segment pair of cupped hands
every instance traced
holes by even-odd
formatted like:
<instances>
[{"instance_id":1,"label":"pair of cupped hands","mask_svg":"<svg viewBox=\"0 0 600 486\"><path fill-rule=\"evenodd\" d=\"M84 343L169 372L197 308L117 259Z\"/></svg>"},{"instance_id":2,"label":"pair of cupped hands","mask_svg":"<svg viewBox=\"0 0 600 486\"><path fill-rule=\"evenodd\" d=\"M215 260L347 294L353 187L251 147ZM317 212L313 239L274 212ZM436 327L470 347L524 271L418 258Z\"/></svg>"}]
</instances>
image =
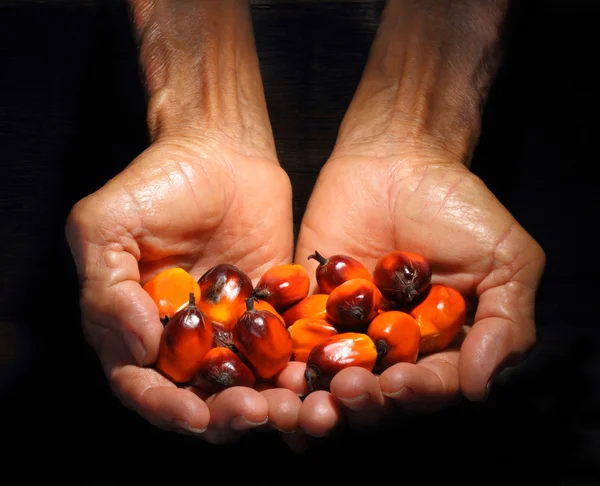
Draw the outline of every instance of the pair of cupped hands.
<instances>
[{"instance_id":1,"label":"pair of cupped hands","mask_svg":"<svg viewBox=\"0 0 600 486\"><path fill-rule=\"evenodd\" d=\"M357 142L347 130L322 168L303 217L297 243L294 248L292 212L292 189L289 177L278 161L271 133L265 133L263 144L251 143L241 129L236 135L230 127L206 136L172 131L157 137L139 157L97 191L76 203L68 218L66 232L80 279L82 321L85 338L97 353L114 395L125 405L159 428L192 434L211 443L234 443L252 429L277 431L292 450L303 450L309 437L325 437L339 427L376 427L389 417L409 413L433 413L462 399L484 400L494 378L505 366L516 363L535 343L534 298L544 265L544 251L461 159L415 137L391 145L374 137ZM217 263L232 263L244 271L256 282L263 272L274 265L296 262L306 267L316 290L314 262L306 258L311 253L352 255L372 270L378 258L395 248L420 253L432 264L434 281L455 287L468 299L472 314L461 338L450 349L418 359L417 364L399 363L377 376L360 368L344 369L333 379L330 390L306 394L303 363L291 362L276 378L274 387L259 390L236 386L208 397L190 388L176 386L152 367L157 357L163 327L156 306L141 286L164 268L180 266L197 278ZM345 126L364 126L368 119Z\"/></svg>"}]
</instances>

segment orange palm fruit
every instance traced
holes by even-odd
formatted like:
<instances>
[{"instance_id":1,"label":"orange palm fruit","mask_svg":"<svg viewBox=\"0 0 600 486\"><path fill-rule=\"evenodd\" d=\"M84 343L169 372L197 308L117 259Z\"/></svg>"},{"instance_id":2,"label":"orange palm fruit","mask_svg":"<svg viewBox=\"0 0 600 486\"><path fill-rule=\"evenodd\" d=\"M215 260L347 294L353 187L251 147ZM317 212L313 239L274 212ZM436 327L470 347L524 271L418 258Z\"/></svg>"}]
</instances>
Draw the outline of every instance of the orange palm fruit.
<instances>
[{"instance_id":1,"label":"orange palm fruit","mask_svg":"<svg viewBox=\"0 0 600 486\"><path fill-rule=\"evenodd\" d=\"M373 273L373 281L388 302L397 307L410 303L427 290L431 283L432 271L430 264L424 257L416 253L396 250L388 253L378 260Z\"/></svg>"},{"instance_id":2,"label":"orange palm fruit","mask_svg":"<svg viewBox=\"0 0 600 486\"><path fill-rule=\"evenodd\" d=\"M201 293L200 288L196 280L183 268L176 267L163 270L146 283L143 288L152 298L157 306L161 322L165 325L174 314L189 302L189 294L193 292L197 299L196 304L198 303Z\"/></svg>"},{"instance_id":3,"label":"orange palm fruit","mask_svg":"<svg viewBox=\"0 0 600 486\"><path fill-rule=\"evenodd\" d=\"M255 377L252 371L235 352L225 347L214 347L204 357L196 374L193 379L192 384L201 390L205 392L213 394L233 386L242 386L254 388L255 382Z\"/></svg>"},{"instance_id":4,"label":"orange palm fruit","mask_svg":"<svg viewBox=\"0 0 600 486\"><path fill-rule=\"evenodd\" d=\"M251 365L255 373L259 378L267 380L271 378L284 368L291 358L292 354L292 339L286 327L282 325L278 317L266 310L258 310L254 308L255 297L250 297L246 300L247 308L236 324L233 331L233 343L238 350Z\"/></svg>"},{"instance_id":5,"label":"orange palm fruit","mask_svg":"<svg viewBox=\"0 0 600 486\"><path fill-rule=\"evenodd\" d=\"M291 326L296 320L303 318L327 319L326 305L328 298L328 294L314 294L306 297L286 310L281 314L287 327Z\"/></svg>"},{"instance_id":6,"label":"orange palm fruit","mask_svg":"<svg viewBox=\"0 0 600 486\"><path fill-rule=\"evenodd\" d=\"M332 255L327 258L322 255L316 250L315 253L308 256L308 259L314 259L319 263L315 271L317 283L321 292L327 294L332 292L334 288L345 282L354 278L361 278L371 281L372 277L370 273L364 265L358 260L348 255L338 254Z\"/></svg>"},{"instance_id":7,"label":"orange palm fruit","mask_svg":"<svg viewBox=\"0 0 600 486\"><path fill-rule=\"evenodd\" d=\"M297 319L288 329L293 342L293 359L297 361L306 362L311 349L317 344L331 336L338 334L337 330L330 322L321 319L307 318Z\"/></svg>"},{"instance_id":8,"label":"orange palm fruit","mask_svg":"<svg viewBox=\"0 0 600 486\"><path fill-rule=\"evenodd\" d=\"M198 281L201 293L201 298L197 305L211 321L218 323L226 331L231 331L235 325L238 319L239 308L250 295L253 289L252 281L246 274L234 265L226 264L218 264L207 271Z\"/></svg>"},{"instance_id":9,"label":"orange palm fruit","mask_svg":"<svg viewBox=\"0 0 600 486\"><path fill-rule=\"evenodd\" d=\"M440 351L448 347L460 331L466 320L466 303L461 293L451 287L434 283L420 301L410 311L411 316L415 319L420 329L420 354L427 354Z\"/></svg>"},{"instance_id":10,"label":"orange palm fruit","mask_svg":"<svg viewBox=\"0 0 600 486\"><path fill-rule=\"evenodd\" d=\"M357 366L372 371L376 362L378 354L374 343L368 335L363 333L347 332L332 336L314 346L308 356L306 369L304 375L310 393L318 389L327 390L333 377L341 370L352 366Z\"/></svg>"},{"instance_id":11,"label":"orange palm fruit","mask_svg":"<svg viewBox=\"0 0 600 486\"><path fill-rule=\"evenodd\" d=\"M202 360L206 354L212 347L213 337L212 323L195 304L195 294L189 293L189 304L177 312L171 317L163 330L159 347L159 353L156 364L156 368L175 383L184 383L191 379L199 369Z\"/></svg>"},{"instance_id":12,"label":"orange palm fruit","mask_svg":"<svg viewBox=\"0 0 600 486\"><path fill-rule=\"evenodd\" d=\"M382 295L378 288L370 281L362 278L356 278L347 281L336 287L329 295L326 304L327 317L339 328L355 328L358 326L369 324L378 313L381 303Z\"/></svg>"},{"instance_id":13,"label":"orange palm fruit","mask_svg":"<svg viewBox=\"0 0 600 486\"><path fill-rule=\"evenodd\" d=\"M310 278L306 270L300 264L285 264L272 267L265 272L261 277L254 288L253 295L259 299L267 302L273 306L277 311L281 311L298 302L308 295L310 288Z\"/></svg>"},{"instance_id":14,"label":"orange palm fruit","mask_svg":"<svg viewBox=\"0 0 600 486\"><path fill-rule=\"evenodd\" d=\"M254 298L254 310L265 310L270 312L276 316L280 320L283 325L285 325L285 321L279 312L267 301L261 300ZM243 305L239 306L238 311L238 321L247 309L246 301Z\"/></svg>"},{"instance_id":15,"label":"orange palm fruit","mask_svg":"<svg viewBox=\"0 0 600 486\"><path fill-rule=\"evenodd\" d=\"M373 319L369 325L367 332L375 344L378 354L375 370L378 374L396 363L402 362L415 363L419 353L421 336L419 326L417 322L410 314L399 311L389 311L380 314Z\"/></svg>"}]
</instances>

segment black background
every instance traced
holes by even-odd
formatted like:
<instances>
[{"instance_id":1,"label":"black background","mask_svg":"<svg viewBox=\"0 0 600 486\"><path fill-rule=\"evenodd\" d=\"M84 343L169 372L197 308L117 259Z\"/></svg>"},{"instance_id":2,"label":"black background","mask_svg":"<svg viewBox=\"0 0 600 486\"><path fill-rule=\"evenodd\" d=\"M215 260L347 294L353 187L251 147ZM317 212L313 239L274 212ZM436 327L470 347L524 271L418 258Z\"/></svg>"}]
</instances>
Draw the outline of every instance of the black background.
<instances>
[{"instance_id":1,"label":"black background","mask_svg":"<svg viewBox=\"0 0 600 486\"><path fill-rule=\"evenodd\" d=\"M358 472L376 482L455 480L480 484L600 484L600 350L597 228L600 190L595 173L599 161L598 82L595 74L598 55L597 1L519 1L505 62L494 85L484 115L484 127L472 168L546 250L548 263L537 301L538 345L525 363L502 374L487 403L466 403L432 416L404 418L376 434L343 433L330 439L316 440L303 456L292 455L274 434L251 434L234 446L222 447L156 429L120 405L110 393L98 361L81 336L75 271L64 238L64 223L70 207L123 168L147 145L144 96L138 75L135 49L124 1L0 1L0 440L5 446L0 459L0 474L75 480L75 484L176 481L182 478L202 482L214 472L219 482L252 479L282 483L356 479ZM333 145L340 120L357 84L383 3L379 1L329 2L271 1L253 5L257 44L279 157L294 183L294 221L298 224L318 171Z\"/></svg>"}]
</instances>

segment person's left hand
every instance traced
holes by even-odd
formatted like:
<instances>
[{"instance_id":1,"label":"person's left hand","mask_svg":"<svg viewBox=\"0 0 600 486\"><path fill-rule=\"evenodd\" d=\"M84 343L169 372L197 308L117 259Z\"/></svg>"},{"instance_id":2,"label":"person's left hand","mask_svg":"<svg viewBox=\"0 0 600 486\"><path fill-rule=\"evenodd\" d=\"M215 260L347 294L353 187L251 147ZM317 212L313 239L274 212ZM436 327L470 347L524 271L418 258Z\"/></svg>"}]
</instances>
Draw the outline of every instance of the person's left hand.
<instances>
[{"instance_id":1,"label":"person's left hand","mask_svg":"<svg viewBox=\"0 0 600 486\"><path fill-rule=\"evenodd\" d=\"M472 400L485 399L491 379L505 366L515 364L535 343L534 298L544 265L544 253L536 242L490 192L480 179L461 163L431 151L427 153L409 149L394 156L365 155L369 149L362 147L361 155L352 155L339 147L321 172L303 219L296 254L296 262L304 265L314 278L315 263L306 258L316 250L324 255L347 254L359 259L372 272L378 259L391 250L407 250L422 254L432 265L434 282L446 284L459 290L476 309L473 327L465 326L465 334L444 351L420 358L416 364L402 363L390 367L379 376L361 368L353 367L339 372L331 382L330 391L314 391L305 400L300 411L299 423L310 435L325 436L343 420L356 427L374 426L393 409L416 413L431 412L449 406L464 396Z\"/></svg>"}]
</instances>

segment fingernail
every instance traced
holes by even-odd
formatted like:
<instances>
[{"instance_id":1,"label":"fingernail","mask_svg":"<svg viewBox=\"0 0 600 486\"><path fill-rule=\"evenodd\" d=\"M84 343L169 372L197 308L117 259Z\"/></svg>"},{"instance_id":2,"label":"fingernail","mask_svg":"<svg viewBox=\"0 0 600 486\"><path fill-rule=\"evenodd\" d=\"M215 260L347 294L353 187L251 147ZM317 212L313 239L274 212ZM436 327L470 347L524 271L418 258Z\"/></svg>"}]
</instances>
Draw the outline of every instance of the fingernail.
<instances>
[{"instance_id":1,"label":"fingernail","mask_svg":"<svg viewBox=\"0 0 600 486\"><path fill-rule=\"evenodd\" d=\"M483 398L482 399L483 401L487 400L489 396L497 377L502 371L506 366L505 364L500 364L492 373L486 385L485 390L485 394Z\"/></svg>"},{"instance_id":2,"label":"fingernail","mask_svg":"<svg viewBox=\"0 0 600 486\"><path fill-rule=\"evenodd\" d=\"M274 429L274 430L284 434L292 434L296 433L298 429L288 430L282 429L277 426L273 424L271 424L272 429Z\"/></svg>"},{"instance_id":3,"label":"fingernail","mask_svg":"<svg viewBox=\"0 0 600 486\"><path fill-rule=\"evenodd\" d=\"M355 397L341 398L343 397L336 397L349 411L363 413L371 411L378 408L378 404L372 400L370 394L366 392L362 394Z\"/></svg>"},{"instance_id":4,"label":"fingernail","mask_svg":"<svg viewBox=\"0 0 600 486\"><path fill-rule=\"evenodd\" d=\"M404 402L409 402L415 400L416 396L413 390L405 386L394 392L389 393L381 392L386 396L395 400L400 400Z\"/></svg>"},{"instance_id":5,"label":"fingernail","mask_svg":"<svg viewBox=\"0 0 600 486\"><path fill-rule=\"evenodd\" d=\"M325 432L321 434L317 434L311 433L313 434L308 434L308 438L309 440L314 439L325 438L329 436L330 434L329 432Z\"/></svg>"},{"instance_id":6,"label":"fingernail","mask_svg":"<svg viewBox=\"0 0 600 486\"><path fill-rule=\"evenodd\" d=\"M199 429L191 427L188 422L180 419L172 419L171 423L173 427L176 431L181 432L190 433L195 435L204 433L208 428Z\"/></svg>"},{"instance_id":7,"label":"fingernail","mask_svg":"<svg viewBox=\"0 0 600 486\"><path fill-rule=\"evenodd\" d=\"M364 401L364 400L369 398L369 393L366 392L362 394L355 397L350 397L346 398L342 397L336 397L338 400L345 404L350 406L355 405L359 402Z\"/></svg>"},{"instance_id":8,"label":"fingernail","mask_svg":"<svg viewBox=\"0 0 600 486\"><path fill-rule=\"evenodd\" d=\"M486 401L488 399L493 388L494 381L495 376L492 376L487 383L485 389L485 394L482 399L482 401Z\"/></svg>"},{"instance_id":9,"label":"fingernail","mask_svg":"<svg viewBox=\"0 0 600 486\"><path fill-rule=\"evenodd\" d=\"M268 422L268 417L261 421L257 422L252 421L247 419L242 415L237 415L230 423L230 427L234 430L240 431L249 429L263 425Z\"/></svg>"},{"instance_id":10,"label":"fingernail","mask_svg":"<svg viewBox=\"0 0 600 486\"><path fill-rule=\"evenodd\" d=\"M134 333L130 331L123 331L123 338L129 349L134 358L140 367L144 366L146 356L147 352L145 347L142 343L141 339Z\"/></svg>"}]
</instances>

